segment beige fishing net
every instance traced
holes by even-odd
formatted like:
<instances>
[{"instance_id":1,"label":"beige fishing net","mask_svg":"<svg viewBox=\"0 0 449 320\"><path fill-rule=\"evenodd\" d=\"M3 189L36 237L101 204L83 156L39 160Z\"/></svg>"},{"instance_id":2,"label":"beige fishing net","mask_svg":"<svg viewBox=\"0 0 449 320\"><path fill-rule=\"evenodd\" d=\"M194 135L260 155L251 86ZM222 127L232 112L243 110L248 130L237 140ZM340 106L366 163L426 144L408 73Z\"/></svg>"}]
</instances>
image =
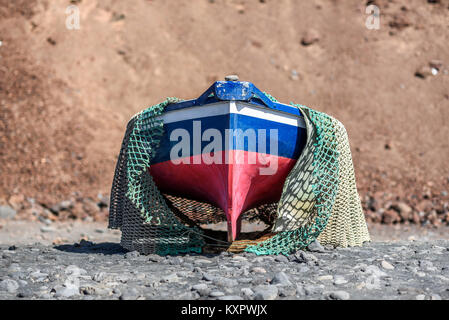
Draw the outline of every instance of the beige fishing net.
<instances>
[{"instance_id":1,"label":"beige fishing net","mask_svg":"<svg viewBox=\"0 0 449 320\"><path fill-rule=\"evenodd\" d=\"M164 127L161 120L157 120L168 104L178 102L178 99L170 98L162 103L147 109L136 115L128 124L117 165L112 188L109 227L122 229L122 246L130 250L137 250L142 253L173 254L192 252L201 252L206 246L213 246L236 252L245 251L259 254L289 254L304 248L317 239L323 244L338 247L356 246L370 240L356 185L352 160L348 138L345 128L339 121L325 114L297 104L304 118L307 130L307 143L296 164L286 179L280 201L276 204L267 204L250 210L242 215L252 220L257 218L272 226L269 230L263 232L252 238L229 243L215 233L201 226L226 220L226 216L222 210L209 204L170 195L161 194L148 171L162 135Z\"/></svg>"}]
</instances>

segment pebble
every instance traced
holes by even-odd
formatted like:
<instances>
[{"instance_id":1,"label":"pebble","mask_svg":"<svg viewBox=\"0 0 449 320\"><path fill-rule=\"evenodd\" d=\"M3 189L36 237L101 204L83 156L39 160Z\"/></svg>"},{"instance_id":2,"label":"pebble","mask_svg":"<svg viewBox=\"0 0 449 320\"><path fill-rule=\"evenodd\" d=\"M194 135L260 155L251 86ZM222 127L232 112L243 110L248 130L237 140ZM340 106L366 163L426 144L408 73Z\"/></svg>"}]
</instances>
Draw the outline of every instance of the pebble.
<instances>
[{"instance_id":1,"label":"pebble","mask_svg":"<svg viewBox=\"0 0 449 320\"><path fill-rule=\"evenodd\" d=\"M297 284L296 287L296 295L302 297L300 296L305 296L306 294L306 292L303 286L299 284Z\"/></svg>"},{"instance_id":2,"label":"pebble","mask_svg":"<svg viewBox=\"0 0 449 320\"><path fill-rule=\"evenodd\" d=\"M51 233L56 231L55 228L54 228L50 226L42 226L40 229L41 232L44 233Z\"/></svg>"},{"instance_id":3,"label":"pebble","mask_svg":"<svg viewBox=\"0 0 449 320\"><path fill-rule=\"evenodd\" d=\"M381 263L381 265L384 269L389 270L393 270L394 268L394 266L388 262L384 260Z\"/></svg>"},{"instance_id":4,"label":"pebble","mask_svg":"<svg viewBox=\"0 0 449 320\"><path fill-rule=\"evenodd\" d=\"M321 253L325 252L325 248L322 246L318 240L316 240L309 244L310 245L306 248L310 251L313 252L317 252Z\"/></svg>"},{"instance_id":5,"label":"pebble","mask_svg":"<svg viewBox=\"0 0 449 320\"><path fill-rule=\"evenodd\" d=\"M303 36L301 40L301 44L305 46L308 46L315 43L319 41L320 37L320 35L317 30L313 29L308 29Z\"/></svg>"},{"instance_id":6,"label":"pebble","mask_svg":"<svg viewBox=\"0 0 449 320\"><path fill-rule=\"evenodd\" d=\"M263 274L267 272L264 268L260 267L253 267L252 269L251 267L251 272L254 273L259 273Z\"/></svg>"},{"instance_id":7,"label":"pebble","mask_svg":"<svg viewBox=\"0 0 449 320\"><path fill-rule=\"evenodd\" d=\"M199 295L203 297L207 296L209 295L211 290L209 288L206 284L202 283L200 283L193 286L192 285L192 290L198 292Z\"/></svg>"},{"instance_id":8,"label":"pebble","mask_svg":"<svg viewBox=\"0 0 449 320\"><path fill-rule=\"evenodd\" d=\"M348 283L348 281L342 276L338 276L338 275L334 277L334 282L332 282L336 285L340 285Z\"/></svg>"},{"instance_id":9,"label":"pebble","mask_svg":"<svg viewBox=\"0 0 449 320\"><path fill-rule=\"evenodd\" d=\"M167 282L165 283L177 282L179 279L176 273L174 273L172 274L166 275L161 278L160 282Z\"/></svg>"},{"instance_id":10,"label":"pebble","mask_svg":"<svg viewBox=\"0 0 449 320\"><path fill-rule=\"evenodd\" d=\"M317 280L322 281L333 281L333 276L331 275L324 275L319 277L318 276Z\"/></svg>"},{"instance_id":11,"label":"pebble","mask_svg":"<svg viewBox=\"0 0 449 320\"><path fill-rule=\"evenodd\" d=\"M193 286L192 285L192 290L198 291L199 290L204 290L208 288L209 287L205 284L198 284Z\"/></svg>"},{"instance_id":12,"label":"pebble","mask_svg":"<svg viewBox=\"0 0 449 320\"><path fill-rule=\"evenodd\" d=\"M282 297L287 297L294 296L296 293L296 287L286 286L284 287L279 288L279 296Z\"/></svg>"},{"instance_id":13,"label":"pebble","mask_svg":"<svg viewBox=\"0 0 449 320\"><path fill-rule=\"evenodd\" d=\"M68 298L70 297L79 295L79 288L77 285L73 284L72 285L60 286L55 287L54 289L55 293L55 297L59 297Z\"/></svg>"},{"instance_id":14,"label":"pebble","mask_svg":"<svg viewBox=\"0 0 449 320\"><path fill-rule=\"evenodd\" d=\"M158 255L154 254L150 254L149 256L148 254L148 260L151 262L157 262L155 263L161 262L166 259Z\"/></svg>"},{"instance_id":15,"label":"pebble","mask_svg":"<svg viewBox=\"0 0 449 320\"><path fill-rule=\"evenodd\" d=\"M215 278L213 281L214 285L224 287L231 288L237 286L238 284L237 280L227 278L223 277L218 277L220 278Z\"/></svg>"},{"instance_id":16,"label":"pebble","mask_svg":"<svg viewBox=\"0 0 449 320\"><path fill-rule=\"evenodd\" d=\"M287 257L284 255L279 255L275 257L275 261L278 262L284 263L288 263L289 261L288 257Z\"/></svg>"},{"instance_id":17,"label":"pebble","mask_svg":"<svg viewBox=\"0 0 449 320\"><path fill-rule=\"evenodd\" d=\"M10 206L6 206L2 205L1 207L0 205L0 219L10 219L14 218L17 212L12 208Z\"/></svg>"},{"instance_id":18,"label":"pebble","mask_svg":"<svg viewBox=\"0 0 449 320\"><path fill-rule=\"evenodd\" d=\"M120 295L119 299L122 300L135 300L138 298L139 294L138 290L136 288L132 288L125 291Z\"/></svg>"},{"instance_id":19,"label":"pebble","mask_svg":"<svg viewBox=\"0 0 449 320\"><path fill-rule=\"evenodd\" d=\"M254 295L254 291L250 288L242 288L241 291L242 295L250 297L250 296Z\"/></svg>"},{"instance_id":20,"label":"pebble","mask_svg":"<svg viewBox=\"0 0 449 320\"><path fill-rule=\"evenodd\" d=\"M247 262L248 260L248 259L242 256L236 256L232 257L231 261L236 262Z\"/></svg>"},{"instance_id":21,"label":"pebble","mask_svg":"<svg viewBox=\"0 0 449 320\"><path fill-rule=\"evenodd\" d=\"M331 299L338 300L348 300L350 298L350 294L348 292L344 291L333 291L335 292L331 292L329 296L330 296Z\"/></svg>"},{"instance_id":22,"label":"pebble","mask_svg":"<svg viewBox=\"0 0 449 320\"><path fill-rule=\"evenodd\" d=\"M213 281L217 278L216 277L207 273L203 273L202 279L208 281Z\"/></svg>"},{"instance_id":23,"label":"pebble","mask_svg":"<svg viewBox=\"0 0 449 320\"><path fill-rule=\"evenodd\" d=\"M137 251L133 251L131 252L127 252L124 256L125 259L134 259L140 256L140 253Z\"/></svg>"},{"instance_id":24,"label":"pebble","mask_svg":"<svg viewBox=\"0 0 449 320\"><path fill-rule=\"evenodd\" d=\"M288 286L292 285L292 283L286 273L282 272L277 272L279 273L276 273L271 281L271 284L275 285L284 286Z\"/></svg>"},{"instance_id":25,"label":"pebble","mask_svg":"<svg viewBox=\"0 0 449 320\"><path fill-rule=\"evenodd\" d=\"M203 259L198 259L194 261L194 264L211 264L212 262L211 260Z\"/></svg>"},{"instance_id":26,"label":"pebble","mask_svg":"<svg viewBox=\"0 0 449 320\"><path fill-rule=\"evenodd\" d=\"M323 291L324 286L322 285L308 285L304 287L305 294L307 295L311 295L315 294L320 293Z\"/></svg>"},{"instance_id":27,"label":"pebble","mask_svg":"<svg viewBox=\"0 0 449 320\"><path fill-rule=\"evenodd\" d=\"M10 293L15 293L19 288L19 284L14 280L10 279L6 279L1 281L0 282L0 290L2 291L6 291Z\"/></svg>"},{"instance_id":28,"label":"pebble","mask_svg":"<svg viewBox=\"0 0 449 320\"><path fill-rule=\"evenodd\" d=\"M256 287L255 292L255 299L258 300L275 300L278 296L278 291L279 293L277 286L271 285L267 285L263 286L260 286Z\"/></svg>"},{"instance_id":29,"label":"pebble","mask_svg":"<svg viewBox=\"0 0 449 320\"><path fill-rule=\"evenodd\" d=\"M375 276L376 277L383 277L387 276L387 274L379 269L378 267L374 265L369 265L371 266L368 266L364 269L366 274Z\"/></svg>"},{"instance_id":30,"label":"pebble","mask_svg":"<svg viewBox=\"0 0 449 320\"><path fill-rule=\"evenodd\" d=\"M97 282L101 282L105 280L106 276L106 273L104 272L99 272L95 273L92 277L92 280Z\"/></svg>"},{"instance_id":31,"label":"pebble","mask_svg":"<svg viewBox=\"0 0 449 320\"><path fill-rule=\"evenodd\" d=\"M307 253L301 250L294 255L295 259L295 261L301 263L305 263L312 266L315 265L317 265L318 259L317 257L310 253Z\"/></svg>"},{"instance_id":32,"label":"pebble","mask_svg":"<svg viewBox=\"0 0 449 320\"><path fill-rule=\"evenodd\" d=\"M17 296L19 298L31 298L34 294L32 290L28 288L23 288L18 291Z\"/></svg>"},{"instance_id":33,"label":"pebble","mask_svg":"<svg viewBox=\"0 0 449 320\"><path fill-rule=\"evenodd\" d=\"M213 291L208 295L211 297L221 297L225 295L223 292L219 291Z\"/></svg>"},{"instance_id":34,"label":"pebble","mask_svg":"<svg viewBox=\"0 0 449 320\"><path fill-rule=\"evenodd\" d=\"M244 300L239 296L220 296L222 297L218 297L218 300Z\"/></svg>"}]
</instances>

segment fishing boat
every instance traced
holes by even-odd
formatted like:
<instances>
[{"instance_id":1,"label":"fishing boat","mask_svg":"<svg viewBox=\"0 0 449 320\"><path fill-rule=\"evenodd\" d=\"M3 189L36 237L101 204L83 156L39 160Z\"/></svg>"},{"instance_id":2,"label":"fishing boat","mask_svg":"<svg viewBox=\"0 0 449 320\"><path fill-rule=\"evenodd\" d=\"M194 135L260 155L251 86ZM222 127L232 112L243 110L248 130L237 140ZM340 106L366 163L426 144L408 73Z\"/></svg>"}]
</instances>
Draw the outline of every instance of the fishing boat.
<instances>
[{"instance_id":1,"label":"fishing boat","mask_svg":"<svg viewBox=\"0 0 449 320\"><path fill-rule=\"evenodd\" d=\"M269 204L279 201L285 179L297 161L305 145L307 136L304 119L298 108L273 101L250 82L240 81L233 75L222 81L217 81L197 99L190 100L168 105L159 119L164 122L164 134L153 159L149 171L161 192L209 203L222 209L226 214L228 230L228 241L237 240L241 229L241 216L243 212L263 204Z\"/></svg>"}]
</instances>

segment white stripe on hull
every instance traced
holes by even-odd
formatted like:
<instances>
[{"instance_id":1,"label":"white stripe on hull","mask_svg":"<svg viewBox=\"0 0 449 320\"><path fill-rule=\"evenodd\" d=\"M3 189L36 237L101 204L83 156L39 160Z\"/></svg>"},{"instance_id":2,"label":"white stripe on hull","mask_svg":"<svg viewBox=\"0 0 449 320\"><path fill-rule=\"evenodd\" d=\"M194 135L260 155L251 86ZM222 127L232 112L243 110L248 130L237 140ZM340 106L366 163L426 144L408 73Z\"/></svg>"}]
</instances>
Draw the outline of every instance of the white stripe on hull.
<instances>
[{"instance_id":1,"label":"white stripe on hull","mask_svg":"<svg viewBox=\"0 0 449 320\"><path fill-rule=\"evenodd\" d=\"M300 117L280 111L274 110L269 108L247 103L232 101L227 102L222 102L180 109L167 112L161 117L165 124L188 120L221 115L232 114L238 114L285 124L293 126L305 128L305 123L303 117Z\"/></svg>"}]
</instances>

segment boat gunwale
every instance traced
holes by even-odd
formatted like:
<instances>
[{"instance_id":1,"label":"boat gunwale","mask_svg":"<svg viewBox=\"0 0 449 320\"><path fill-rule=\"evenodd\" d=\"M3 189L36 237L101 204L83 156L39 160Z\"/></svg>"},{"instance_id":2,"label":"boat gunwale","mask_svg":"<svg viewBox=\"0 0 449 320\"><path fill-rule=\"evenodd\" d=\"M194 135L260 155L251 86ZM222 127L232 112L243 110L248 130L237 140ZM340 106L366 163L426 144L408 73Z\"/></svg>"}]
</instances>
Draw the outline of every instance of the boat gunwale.
<instances>
[{"instance_id":1,"label":"boat gunwale","mask_svg":"<svg viewBox=\"0 0 449 320\"><path fill-rule=\"evenodd\" d=\"M210 87L198 98L184 101L168 105L165 109L165 112L167 112L190 107L207 105L213 103L231 101L247 103L252 104L280 112L302 117L302 113L297 107L290 105L273 101L255 86L249 82L241 82L217 81ZM227 90L232 92L230 93L225 91Z\"/></svg>"}]
</instances>

